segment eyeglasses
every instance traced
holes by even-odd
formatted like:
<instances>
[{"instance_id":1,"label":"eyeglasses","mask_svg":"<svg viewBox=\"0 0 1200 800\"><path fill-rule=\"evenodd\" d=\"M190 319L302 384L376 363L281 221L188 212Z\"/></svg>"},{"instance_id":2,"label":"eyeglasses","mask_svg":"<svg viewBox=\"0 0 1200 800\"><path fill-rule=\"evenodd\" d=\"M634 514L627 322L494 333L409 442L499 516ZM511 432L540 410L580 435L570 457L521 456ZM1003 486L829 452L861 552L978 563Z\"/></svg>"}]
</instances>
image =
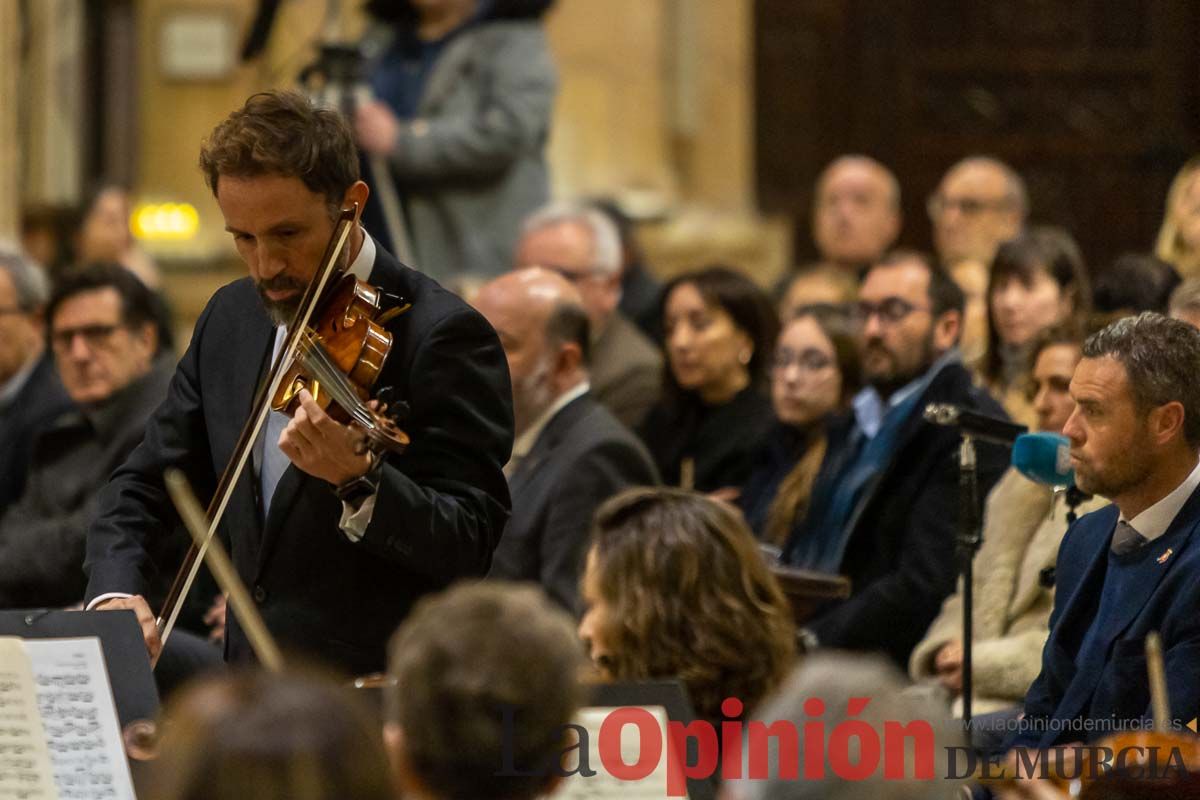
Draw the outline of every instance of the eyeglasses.
<instances>
[{"instance_id":1,"label":"eyeglasses","mask_svg":"<svg viewBox=\"0 0 1200 800\"><path fill-rule=\"evenodd\" d=\"M773 356L771 364L772 369L782 372L792 365L796 365L801 372L812 374L817 373L832 366L834 362L830 356L821 351L814 348L810 348L800 351L795 351L789 348L782 347L777 349Z\"/></svg>"},{"instance_id":2,"label":"eyeglasses","mask_svg":"<svg viewBox=\"0 0 1200 800\"><path fill-rule=\"evenodd\" d=\"M878 315L882 324L895 324L900 322L912 313L918 311L930 311L930 307L918 307L900 298L890 297L878 303L872 303L865 301L858 302L854 307L852 313L852 320L859 325L865 325L872 316Z\"/></svg>"},{"instance_id":3,"label":"eyeglasses","mask_svg":"<svg viewBox=\"0 0 1200 800\"><path fill-rule=\"evenodd\" d=\"M927 210L930 217L936 219L952 209L956 209L964 216L976 216L986 211L999 211L1010 207L1012 202L1009 198L991 199L986 199L967 197L948 197L935 193L927 199Z\"/></svg>"},{"instance_id":4,"label":"eyeglasses","mask_svg":"<svg viewBox=\"0 0 1200 800\"><path fill-rule=\"evenodd\" d=\"M81 336L90 349L95 349L107 346L112 335L122 326L98 324L54 331L50 335L52 346L56 351L63 352L69 351L76 336Z\"/></svg>"}]
</instances>

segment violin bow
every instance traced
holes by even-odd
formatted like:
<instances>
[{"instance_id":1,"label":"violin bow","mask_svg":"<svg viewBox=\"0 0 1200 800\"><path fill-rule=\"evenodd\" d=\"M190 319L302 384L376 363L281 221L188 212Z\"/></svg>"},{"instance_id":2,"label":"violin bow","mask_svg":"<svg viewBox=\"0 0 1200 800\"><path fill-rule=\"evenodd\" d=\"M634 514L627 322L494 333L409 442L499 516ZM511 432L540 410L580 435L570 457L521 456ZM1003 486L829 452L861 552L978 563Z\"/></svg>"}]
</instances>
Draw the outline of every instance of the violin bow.
<instances>
[{"instance_id":1,"label":"violin bow","mask_svg":"<svg viewBox=\"0 0 1200 800\"><path fill-rule=\"evenodd\" d=\"M161 642L165 646L201 564L205 553L223 516L234 488L241 477L270 411L270 404L294 356L319 299L338 268L338 261L359 215L359 207L356 202L352 207L342 210L326 249L321 268L306 289L294 319L289 326L285 343L271 367L269 379L260 386L253 403L253 412L242 429L233 453L222 474L206 513L208 530L200 543L193 541L164 601L156 622Z\"/></svg>"}]
</instances>

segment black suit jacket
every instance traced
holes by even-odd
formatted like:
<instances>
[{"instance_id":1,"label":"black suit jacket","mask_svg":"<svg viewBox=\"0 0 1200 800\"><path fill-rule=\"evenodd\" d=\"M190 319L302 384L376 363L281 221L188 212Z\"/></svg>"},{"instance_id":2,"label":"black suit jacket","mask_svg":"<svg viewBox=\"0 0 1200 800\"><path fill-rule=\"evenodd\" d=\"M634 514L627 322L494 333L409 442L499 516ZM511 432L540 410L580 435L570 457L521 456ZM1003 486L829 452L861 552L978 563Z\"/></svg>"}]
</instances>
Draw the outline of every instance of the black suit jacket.
<instances>
[{"instance_id":1,"label":"black suit jacket","mask_svg":"<svg viewBox=\"0 0 1200 800\"><path fill-rule=\"evenodd\" d=\"M552 598L572 612L579 612L578 584L589 539L592 516L598 505L626 487L658 484L658 478L653 462L642 443L587 393L567 404L549 421L510 479L514 513L496 550L490 577L538 581Z\"/></svg>"},{"instance_id":2,"label":"black suit jacket","mask_svg":"<svg viewBox=\"0 0 1200 800\"><path fill-rule=\"evenodd\" d=\"M1057 559L1055 604L1050 620L1050 634L1043 650L1043 670L1027 692L1023 724L1009 745L1047 747L1065 742L1096 739L1112 732L1117 724L1138 719L1148 724L1152 718L1144 643L1147 632L1160 632L1171 717L1181 725L1195 718L1200 705L1200 613L1200 534L1200 492L1194 491L1165 533L1146 546L1131 569L1135 570L1129 593L1119 600L1119 609L1101 635L1109 655L1101 669L1078 670L1075 661L1099 605L1109 559L1109 546L1120 513L1113 504L1078 519L1065 534ZM1098 720L1099 724L1089 728L1076 723L1080 720Z\"/></svg>"},{"instance_id":3,"label":"black suit jacket","mask_svg":"<svg viewBox=\"0 0 1200 800\"><path fill-rule=\"evenodd\" d=\"M901 432L891 461L866 488L850 518L841 572L852 580L852 596L825 609L809 625L823 646L847 649L884 651L905 669L911 651L939 612L942 602L954 589L956 579L955 544L959 518L958 453L960 438L956 429L926 423L921 413L928 403L955 403L995 417L1007 418L1001 406L989 395L973 385L969 372L957 362L944 366L928 386ZM836 418L831 425L829 448L813 492L822 491L821 476L836 472L847 454L846 442L854 426L853 413ZM1008 465L1008 454L1002 447L980 443L977 449L980 500L985 497Z\"/></svg>"},{"instance_id":4,"label":"black suit jacket","mask_svg":"<svg viewBox=\"0 0 1200 800\"><path fill-rule=\"evenodd\" d=\"M257 504L258 477L248 468L232 495L219 532L231 544L233 560L270 628L286 649L300 651L356 673L383 669L386 641L418 597L463 576L484 575L509 511L509 496L502 470L512 445L511 390L505 357L494 331L481 316L457 297L379 249L369 282L412 303L412 309L387 325L396 339L376 387L393 386L396 399L408 402L412 410L404 426L413 442L403 455L386 457L373 515L362 541L352 543L339 528L342 507L330 485L289 466L280 479L264 525ZM274 330L248 278L219 289L202 314L164 402L147 425L146 437L102 493L100 516L90 529L87 554L88 600L107 592L142 592L147 583L147 544L177 519L162 483L163 468L174 464L185 471L203 500L212 494L251 407L257 383L272 350ZM249 645L233 614L228 615L225 652L228 660L251 660Z\"/></svg>"},{"instance_id":5,"label":"black suit jacket","mask_svg":"<svg viewBox=\"0 0 1200 800\"><path fill-rule=\"evenodd\" d=\"M73 406L62 385L50 354L46 352L39 360L25 385L6 408L0 412L0 513L17 501L23 492L30 461L32 442L37 433Z\"/></svg>"}]
</instances>

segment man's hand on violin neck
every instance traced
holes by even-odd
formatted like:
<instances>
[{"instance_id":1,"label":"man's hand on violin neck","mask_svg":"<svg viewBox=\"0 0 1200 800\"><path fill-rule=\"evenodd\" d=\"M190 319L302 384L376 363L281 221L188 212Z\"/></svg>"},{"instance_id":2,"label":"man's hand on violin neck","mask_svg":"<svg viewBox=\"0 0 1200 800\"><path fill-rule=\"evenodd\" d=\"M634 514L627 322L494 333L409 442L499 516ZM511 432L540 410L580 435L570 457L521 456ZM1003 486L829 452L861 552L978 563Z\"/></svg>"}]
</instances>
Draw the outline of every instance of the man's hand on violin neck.
<instances>
[{"instance_id":1,"label":"man's hand on violin neck","mask_svg":"<svg viewBox=\"0 0 1200 800\"><path fill-rule=\"evenodd\" d=\"M97 605L94 610L103 611L129 609L134 611L142 631L152 668L158 660L162 646L156 622L156 618L145 599L140 594L128 597L111 598Z\"/></svg>"},{"instance_id":2,"label":"man's hand on violin neck","mask_svg":"<svg viewBox=\"0 0 1200 800\"><path fill-rule=\"evenodd\" d=\"M366 446L366 437L362 430L336 422L318 406L307 390L300 390L300 404L291 421L281 434L278 444L281 450L297 468L308 474L338 486L367 473L372 466L372 457Z\"/></svg>"}]
</instances>

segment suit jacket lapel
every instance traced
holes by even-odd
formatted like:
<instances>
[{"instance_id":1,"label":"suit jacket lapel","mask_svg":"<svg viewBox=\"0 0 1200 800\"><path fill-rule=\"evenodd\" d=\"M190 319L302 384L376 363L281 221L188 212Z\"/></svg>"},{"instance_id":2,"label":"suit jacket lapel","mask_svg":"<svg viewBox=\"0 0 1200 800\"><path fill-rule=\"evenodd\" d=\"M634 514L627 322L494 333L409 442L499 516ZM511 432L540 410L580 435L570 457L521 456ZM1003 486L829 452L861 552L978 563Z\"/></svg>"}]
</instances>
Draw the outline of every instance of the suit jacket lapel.
<instances>
[{"instance_id":1,"label":"suit jacket lapel","mask_svg":"<svg viewBox=\"0 0 1200 800\"><path fill-rule=\"evenodd\" d=\"M478 47L478 42L469 32L455 37L438 60L418 105L418 114L422 116L428 115L437 109L451 90L460 79L460 74L470 67L473 46Z\"/></svg>"}]
</instances>

